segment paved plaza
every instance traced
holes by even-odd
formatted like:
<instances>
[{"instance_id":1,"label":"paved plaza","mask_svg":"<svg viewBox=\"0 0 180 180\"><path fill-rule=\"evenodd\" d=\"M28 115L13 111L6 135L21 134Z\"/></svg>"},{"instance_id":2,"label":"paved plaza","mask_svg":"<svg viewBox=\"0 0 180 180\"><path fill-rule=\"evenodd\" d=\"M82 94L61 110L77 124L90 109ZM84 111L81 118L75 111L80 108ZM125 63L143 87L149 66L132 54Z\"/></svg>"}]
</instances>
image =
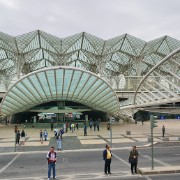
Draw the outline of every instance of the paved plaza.
<instances>
[{"instance_id":1,"label":"paved plaza","mask_svg":"<svg viewBox=\"0 0 180 180\"><path fill-rule=\"evenodd\" d=\"M179 145L179 139L180 135L179 131L180 127L180 121L176 120L158 120L158 128L154 128L154 143L161 145L160 149L156 148L155 169L151 171L150 164L151 159L150 150L150 123L148 122L133 124L123 124L117 123L112 125L112 143L113 161L112 165L113 173L112 177L105 177L102 171L103 167L102 151L107 143L111 145L110 131L107 130L107 123L100 123L100 131L90 130L88 126L87 136L83 136L83 127L73 133L69 131L63 135L62 144L62 151L58 151L58 165L57 169L60 169L57 174L58 179L91 179L92 175L96 179L119 179L120 175L123 178L132 179L132 176L129 169L129 163L127 162L127 158L132 145L136 145L140 151L139 170L140 174L133 176L133 179L146 179L146 175L156 174L179 173L180 169L179 162L177 154ZM0 172L2 179L22 179L46 179L46 173L47 169L45 156L51 145L56 147L56 141L54 137L54 133L47 127L48 135L48 140L41 143L39 137L40 128L25 128L26 136L25 142L20 141L20 145L15 145L15 140L14 125L1 125L0 130L0 157L1 163ZM165 146L170 143L174 143L177 148L171 149L172 157L169 157L169 151ZM166 129L165 137L162 139L162 126L164 125ZM23 126L19 126L20 132L23 128ZM162 149L164 153L161 153Z\"/></svg>"},{"instance_id":2,"label":"paved plaza","mask_svg":"<svg viewBox=\"0 0 180 180\"><path fill-rule=\"evenodd\" d=\"M110 131L107 130L106 123L100 123L100 131L94 131L93 127L91 131L88 127L87 133L89 134L86 136L83 135L83 128L79 128L79 130L75 130L73 133L69 131L63 135L62 144L64 150L87 149L104 148L105 144L112 144L112 148L118 148L127 147L131 148L132 145L142 146L150 144L150 124L148 121L143 124L140 121L136 124L126 124L116 123L112 125L112 142L111 140ZM21 152L32 151L47 151L53 144L56 148L56 140L54 139L54 135L53 131L50 131L50 126L48 130L47 128L48 134L48 140L41 143L39 137L40 129L34 128L25 128L26 136L25 142L20 141L20 145L17 145L15 150L15 140L14 125L10 125L6 126L1 124L0 131L1 131L0 136L0 153L6 152L10 152L17 151ZM171 141L179 142L180 133L179 129L180 129L180 120L158 120L158 127L154 129L154 142L162 143L168 141L173 142ZM164 125L166 129L165 136L166 137L162 138L162 125ZM25 129L20 125L19 125L19 130Z\"/></svg>"}]
</instances>

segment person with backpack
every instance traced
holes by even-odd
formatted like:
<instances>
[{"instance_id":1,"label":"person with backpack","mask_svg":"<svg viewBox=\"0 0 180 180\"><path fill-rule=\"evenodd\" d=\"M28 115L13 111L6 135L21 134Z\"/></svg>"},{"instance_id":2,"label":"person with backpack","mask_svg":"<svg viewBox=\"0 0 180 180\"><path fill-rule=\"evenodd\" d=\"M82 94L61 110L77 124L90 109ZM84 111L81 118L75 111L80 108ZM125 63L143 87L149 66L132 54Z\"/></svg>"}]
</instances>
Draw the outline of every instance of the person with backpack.
<instances>
[{"instance_id":1,"label":"person with backpack","mask_svg":"<svg viewBox=\"0 0 180 180\"><path fill-rule=\"evenodd\" d=\"M61 138L62 140L62 136L64 133L64 131L62 127L59 132Z\"/></svg>"},{"instance_id":2,"label":"person with backpack","mask_svg":"<svg viewBox=\"0 0 180 180\"><path fill-rule=\"evenodd\" d=\"M57 125L54 130L54 138L57 138L58 132L58 130Z\"/></svg>"},{"instance_id":3,"label":"person with backpack","mask_svg":"<svg viewBox=\"0 0 180 180\"><path fill-rule=\"evenodd\" d=\"M56 179L56 168L57 154L54 149L54 146L51 146L50 150L47 154L48 168L48 180L50 180L51 176L51 170L53 170L53 179Z\"/></svg>"},{"instance_id":4,"label":"person with backpack","mask_svg":"<svg viewBox=\"0 0 180 180\"><path fill-rule=\"evenodd\" d=\"M111 162L112 154L110 150L110 146L108 145L106 145L106 148L103 152L103 159L105 162L104 169L104 173L106 174L108 174L106 173L111 174L111 169L110 168Z\"/></svg>"}]
</instances>

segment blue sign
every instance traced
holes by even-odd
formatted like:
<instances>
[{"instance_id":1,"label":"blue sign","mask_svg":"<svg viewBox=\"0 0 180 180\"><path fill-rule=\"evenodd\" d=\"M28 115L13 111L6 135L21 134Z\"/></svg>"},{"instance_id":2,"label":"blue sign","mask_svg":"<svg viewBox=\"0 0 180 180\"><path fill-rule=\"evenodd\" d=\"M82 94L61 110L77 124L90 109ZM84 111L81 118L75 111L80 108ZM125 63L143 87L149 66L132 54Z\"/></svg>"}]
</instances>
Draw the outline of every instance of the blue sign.
<instances>
[{"instance_id":1,"label":"blue sign","mask_svg":"<svg viewBox=\"0 0 180 180\"><path fill-rule=\"evenodd\" d=\"M160 119L163 120L164 118L164 116L160 116Z\"/></svg>"}]
</instances>

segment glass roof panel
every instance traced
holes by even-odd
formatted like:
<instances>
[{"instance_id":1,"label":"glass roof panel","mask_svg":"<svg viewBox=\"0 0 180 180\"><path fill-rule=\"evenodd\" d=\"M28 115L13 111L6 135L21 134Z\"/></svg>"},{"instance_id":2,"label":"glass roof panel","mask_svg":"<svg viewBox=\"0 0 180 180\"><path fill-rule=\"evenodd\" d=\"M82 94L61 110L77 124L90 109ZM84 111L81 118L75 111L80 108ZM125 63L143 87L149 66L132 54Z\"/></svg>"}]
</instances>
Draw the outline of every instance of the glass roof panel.
<instances>
[{"instance_id":1,"label":"glass roof panel","mask_svg":"<svg viewBox=\"0 0 180 180\"><path fill-rule=\"evenodd\" d=\"M12 96L18 95L16 96L19 97L20 99L24 99L22 100L29 103L32 103L32 99L26 94L25 94L23 90L23 94L17 87L13 87L10 93L8 94L12 94Z\"/></svg>"},{"instance_id":2,"label":"glass roof panel","mask_svg":"<svg viewBox=\"0 0 180 180\"><path fill-rule=\"evenodd\" d=\"M86 105L95 109L106 112L113 113L117 112L119 108L119 101L115 93L105 81L99 77L90 72L83 70L77 69L77 68L61 66L62 67L57 67L47 68L31 73L27 76L20 80L11 87L2 102L2 112L7 115L7 114L11 114L23 111L28 110L33 107L42 103L48 102L51 100L62 100L60 99L66 100L67 94L69 91L68 99L77 102L82 102L82 104ZM112 110L108 109L112 108L110 105L106 106L106 102L112 105L117 104L116 108ZM107 106L107 109L103 108ZM48 90L49 86L51 88ZM44 89L47 88L47 90Z\"/></svg>"},{"instance_id":3,"label":"glass roof panel","mask_svg":"<svg viewBox=\"0 0 180 180\"><path fill-rule=\"evenodd\" d=\"M47 77L46 81L48 78L48 86L45 88L49 89L50 88L51 95L52 94L56 94L56 87L55 78L55 74L54 70L49 70L45 72Z\"/></svg>"},{"instance_id":4,"label":"glass roof panel","mask_svg":"<svg viewBox=\"0 0 180 180\"><path fill-rule=\"evenodd\" d=\"M97 79L95 76L91 76L86 85L86 89L85 87L82 91L82 93L79 98L82 98L83 95L83 99L85 99L91 95L92 93L92 87L95 82ZM86 92L85 94L83 93Z\"/></svg>"},{"instance_id":5,"label":"glass roof panel","mask_svg":"<svg viewBox=\"0 0 180 180\"><path fill-rule=\"evenodd\" d=\"M56 86L57 90L57 94L59 97L62 93L62 89L63 79L63 69L58 70L54 71L56 72L56 82L57 88Z\"/></svg>"},{"instance_id":6,"label":"glass roof panel","mask_svg":"<svg viewBox=\"0 0 180 180\"><path fill-rule=\"evenodd\" d=\"M82 74L82 72L80 71L75 71L73 75L73 76L70 87L68 94L68 97L71 97L76 89L77 86L79 81Z\"/></svg>"},{"instance_id":7,"label":"glass roof panel","mask_svg":"<svg viewBox=\"0 0 180 180\"><path fill-rule=\"evenodd\" d=\"M16 87L22 91L24 95L26 95L28 97L34 102L36 101L35 97L33 95L35 94L31 94L34 92L32 91L30 91L28 87L27 89L26 85L25 87L24 84L28 84L28 86L29 86L28 82L29 83L28 79L23 79L22 82L24 83L19 82L19 84L18 82L16 86L12 87L12 91L15 91L16 93ZM18 89L17 91L19 91Z\"/></svg>"},{"instance_id":8,"label":"glass roof panel","mask_svg":"<svg viewBox=\"0 0 180 180\"><path fill-rule=\"evenodd\" d=\"M67 96L69 88L71 84L71 80L73 72L73 70L65 70L64 83L63 91L63 95L66 95Z\"/></svg>"},{"instance_id":9,"label":"glass roof panel","mask_svg":"<svg viewBox=\"0 0 180 180\"><path fill-rule=\"evenodd\" d=\"M29 77L30 80L34 87L38 93L40 97L45 97L45 94L40 83L39 82L36 76L37 75L33 75Z\"/></svg>"},{"instance_id":10,"label":"glass roof panel","mask_svg":"<svg viewBox=\"0 0 180 180\"><path fill-rule=\"evenodd\" d=\"M30 83L32 82L28 80L30 79L23 79L22 81L25 85L25 86L33 95L36 99L40 99L40 97L36 90L35 88L34 90L34 86ZM32 80L33 80L33 79L32 78Z\"/></svg>"},{"instance_id":11,"label":"glass roof panel","mask_svg":"<svg viewBox=\"0 0 180 180\"><path fill-rule=\"evenodd\" d=\"M77 97L84 86L84 85L86 82L89 76L88 73L83 73L81 78L79 82L78 81L78 85L74 93L74 96Z\"/></svg>"},{"instance_id":12,"label":"glass roof panel","mask_svg":"<svg viewBox=\"0 0 180 180\"><path fill-rule=\"evenodd\" d=\"M48 97L51 96L49 85L47 81L47 79L44 72L39 72L41 73L37 73L38 78L40 81L42 87Z\"/></svg>"},{"instance_id":13,"label":"glass roof panel","mask_svg":"<svg viewBox=\"0 0 180 180\"><path fill-rule=\"evenodd\" d=\"M95 91L99 88L102 83L102 80L100 79L96 79L95 83L91 86L91 90L90 88L88 92L84 97L84 99L88 100L86 101L91 101L91 99L95 96L92 96Z\"/></svg>"}]
</instances>

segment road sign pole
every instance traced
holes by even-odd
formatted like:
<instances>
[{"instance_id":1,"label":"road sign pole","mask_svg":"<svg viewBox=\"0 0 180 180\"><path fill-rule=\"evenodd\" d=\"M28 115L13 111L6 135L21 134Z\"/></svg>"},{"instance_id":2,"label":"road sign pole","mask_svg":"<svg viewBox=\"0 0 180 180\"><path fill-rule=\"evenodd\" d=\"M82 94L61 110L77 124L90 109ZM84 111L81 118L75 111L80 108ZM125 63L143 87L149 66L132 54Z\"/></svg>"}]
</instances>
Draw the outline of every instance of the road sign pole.
<instances>
[{"instance_id":1,"label":"road sign pole","mask_svg":"<svg viewBox=\"0 0 180 180\"><path fill-rule=\"evenodd\" d=\"M151 130L151 131L151 154L152 160L151 167L153 171L154 167L154 158L153 145L153 128L157 127L156 123L158 122L154 119L158 117L156 116L150 115Z\"/></svg>"},{"instance_id":2,"label":"road sign pole","mask_svg":"<svg viewBox=\"0 0 180 180\"><path fill-rule=\"evenodd\" d=\"M111 145L110 146L112 149L112 123L110 117L109 120L109 127L110 125L109 129L110 131L109 130L110 134L110 139Z\"/></svg>"},{"instance_id":3,"label":"road sign pole","mask_svg":"<svg viewBox=\"0 0 180 180\"><path fill-rule=\"evenodd\" d=\"M154 158L153 153L154 155L153 150L153 128L151 126L151 153L152 161L151 165L152 171L154 168Z\"/></svg>"},{"instance_id":4,"label":"road sign pole","mask_svg":"<svg viewBox=\"0 0 180 180\"><path fill-rule=\"evenodd\" d=\"M18 125L15 125L15 130L14 128L15 134L15 145L14 152L16 152L16 143L17 137Z\"/></svg>"},{"instance_id":5,"label":"road sign pole","mask_svg":"<svg viewBox=\"0 0 180 180\"><path fill-rule=\"evenodd\" d=\"M15 145L14 152L16 152L16 145L17 133L15 131Z\"/></svg>"}]
</instances>

